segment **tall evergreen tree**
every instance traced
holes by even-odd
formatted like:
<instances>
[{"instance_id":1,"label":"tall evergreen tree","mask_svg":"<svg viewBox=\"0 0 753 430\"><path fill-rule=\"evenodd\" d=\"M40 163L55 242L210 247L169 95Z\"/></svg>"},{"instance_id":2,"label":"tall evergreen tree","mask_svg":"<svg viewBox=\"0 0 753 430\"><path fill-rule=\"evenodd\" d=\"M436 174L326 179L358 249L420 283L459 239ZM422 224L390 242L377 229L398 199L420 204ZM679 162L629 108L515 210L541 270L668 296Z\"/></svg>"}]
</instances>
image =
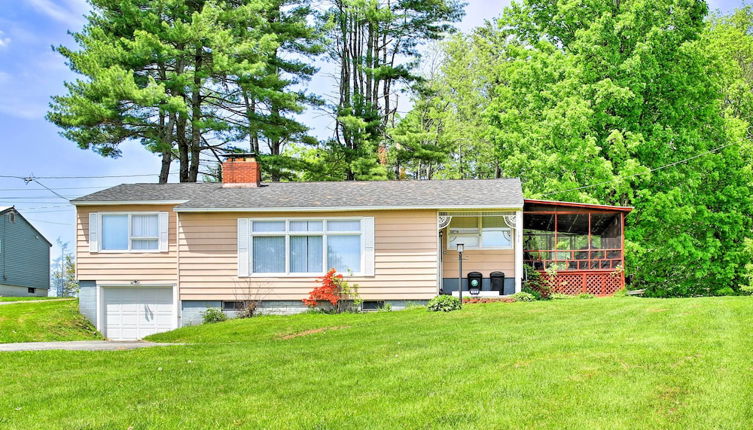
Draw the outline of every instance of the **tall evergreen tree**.
<instances>
[{"instance_id":1,"label":"tall evergreen tree","mask_svg":"<svg viewBox=\"0 0 753 430\"><path fill-rule=\"evenodd\" d=\"M311 27L301 15L309 13L308 8L295 8L287 15L285 4L258 0L197 1L181 0L92 0L93 9L83 30L73 35L79 50L60 46L56 49L68 59L69 66L83 78L66 84L68 94L53 98L48 118L63 129L63 135L84 148L90 148L105 156L119 157L119 144L129 140L140 140L149 150L161 155L163 161L160 182L167 181L172 159L178 159L180 181L197 181L202 153L207 151L217 155L225 150L234 150L253 129L279 143L300 131L302 126L287 122L286 112L298 110L301 98L289 87L296 81L285 77L284 73L299 76L311 75L304 63L282 59L280 49L306 50L296 40L310 38ZM250 115L245 100L264 101L276 113L265 116Z\"/></svg>"},{"instance_id":2,"label":"tall evergreen tree","mask_svg":"<svg viewBox=\"0 0 753 430\"><path fill-rule=\"evenodd\" d=\"M420 48L424 42L438 39L453 30L452 23L458 21L463 15L462 3L457 0L427 0L423 1L403 0L333 0L324 18L332 41L329 55L338 68L339 97L332 110L336 121L335 136L327 145L334 158L343 165L345 179L374 179L387 177L387 171L379 159L385 145L385 130L392 121L397 110L397 94L401 86L405 87L419 80L413 72L421 56Z\"/></svg>"}]
</instances>

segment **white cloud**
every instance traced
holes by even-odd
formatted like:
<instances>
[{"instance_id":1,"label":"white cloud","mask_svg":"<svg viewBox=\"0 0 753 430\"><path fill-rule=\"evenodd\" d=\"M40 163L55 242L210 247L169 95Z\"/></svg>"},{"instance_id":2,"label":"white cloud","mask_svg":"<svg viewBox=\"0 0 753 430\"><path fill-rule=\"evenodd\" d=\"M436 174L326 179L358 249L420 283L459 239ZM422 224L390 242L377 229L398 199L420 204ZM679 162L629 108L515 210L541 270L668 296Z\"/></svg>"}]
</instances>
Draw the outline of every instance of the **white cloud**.
<instances>
[{"instance_id":1,"label":"white cloud","mask_svg":"<svg viewBox=\"0 0 753 430\"><path fill-rule=\"evenodd\" d=\"M10 43L11 42L11 38L9 37L5 37L5 33L1 30L0 31L0 49L6 48Z\"/></svg>"},{"instance_id":2,"label":"white cloud","mask_svg":"<svg viewBox=\"0 0 753 430\"><path fill-rule=\"evenodd\" d=\"M64 0L60 1L50 0L26 0L26 2L38 11L62 23L75 24L79 23L83 21L83 15L89 7L84 0Z\"/></svg>"}]
</instances>

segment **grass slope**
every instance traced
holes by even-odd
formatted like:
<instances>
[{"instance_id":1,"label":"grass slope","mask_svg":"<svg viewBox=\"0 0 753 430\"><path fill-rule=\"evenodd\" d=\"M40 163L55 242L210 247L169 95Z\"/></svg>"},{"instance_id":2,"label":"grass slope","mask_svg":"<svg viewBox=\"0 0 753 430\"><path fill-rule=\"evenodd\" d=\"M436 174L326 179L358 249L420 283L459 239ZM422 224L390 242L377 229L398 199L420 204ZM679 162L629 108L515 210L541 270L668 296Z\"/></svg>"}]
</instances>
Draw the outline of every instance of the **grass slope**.
<instances>
[{"instance_id":1,"label":"grass slope","mask_svg":"<svg viewBox=\"0 0 753 430\"><path fill-rule=\"evenodd\" d=\"M9 304L0 306L0 343L50 341L81 340L102 339L90 323L81 316L78 311L77 301L72 300L64 301L48 301L36 303L27 303Z\"/></svg>"},{"instance_id":2,"label":"grass slope","mask_svg":"<svg viewBox=\"0 0 753 430\"><path fill-rule=\"evenodd\" d=\"M279 429L400 428L434 429L501 428L599 429L668 428L672 429L753 428L753 298L665 299L618 298L527 303L470 305L461 311L441 314L421 310L357 315L303 315L292 317L265 317L183 329L152 337L156 340L190 342L194 345L112 352L45 352L0 354L0 427L15 429L57 428L98 429L275 428Z\"/></svg>"},{"instance_id":3,"label":"grass slope","mask_svg":"<svg viewBox=\"0 0 753 430\"><path fill-rule=\"evenodd\" d=\"M51 297L47 296L43 297L28 296L20 297L12 297L0 296L0 302L12 302L19 301L42 300L60 300L60 297Z\"/></svg>"}]
</instances>

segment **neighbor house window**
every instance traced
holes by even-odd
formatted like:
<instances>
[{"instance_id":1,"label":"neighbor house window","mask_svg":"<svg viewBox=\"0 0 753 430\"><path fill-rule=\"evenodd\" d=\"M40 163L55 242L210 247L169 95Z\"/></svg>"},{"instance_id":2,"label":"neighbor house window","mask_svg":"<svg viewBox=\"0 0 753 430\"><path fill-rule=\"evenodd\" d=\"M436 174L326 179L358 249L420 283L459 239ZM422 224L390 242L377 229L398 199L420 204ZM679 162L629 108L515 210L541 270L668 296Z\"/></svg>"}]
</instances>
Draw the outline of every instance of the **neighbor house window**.
<instances>
[{"instance_id":1,"label":"neighbor house window","mask_svg":"<svg viewBox=\"0 0 753 430\"><path fill-rule=\"evenodd\" d=\"M102 214L101 219L101 250L107 250L134 251L155 250L159 250L159 219L158 214Z\"/></svg>"},{"instance_id":2,"label":"neighbor house window","mask_svg":"<svg viewBox=\"0 0 753 430\"><path fill-rule=\"evenodd\" d=\"M322 274L332 267L340 273L361 273L363 252L363 228L361 219L316 219L310 220L286 219L284 220L251 220L250 225L251 245L250 243L251 272L255 274Z\"/></svg>"},{"instance_id":3,"label":"neighbor house window","mask_svg":"<svg viewBox=\"0 0 753 430\"><path fill-rule=\"evenodd\" d=\"M512 230L506 223L503 215L486 215L482 216L453 216L448 228L447 250L455 250L459 243L464 244L465 249L512 249Z\"/></svg>"}]
</instances>

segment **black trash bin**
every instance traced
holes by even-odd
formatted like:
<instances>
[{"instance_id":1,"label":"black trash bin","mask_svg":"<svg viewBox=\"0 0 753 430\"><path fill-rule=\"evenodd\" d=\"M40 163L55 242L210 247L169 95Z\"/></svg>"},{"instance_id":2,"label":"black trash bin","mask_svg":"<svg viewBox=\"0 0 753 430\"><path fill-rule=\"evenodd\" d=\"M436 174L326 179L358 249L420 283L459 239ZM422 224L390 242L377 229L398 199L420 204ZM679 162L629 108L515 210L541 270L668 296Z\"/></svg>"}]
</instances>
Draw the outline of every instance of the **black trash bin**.
<instances>
[{"instance_id":1,"label":"black trash bin","mask_svg":"<svg viewBox=\"0 0 753 430\"><path fill-rule=\"evenodd\" d=\"M468 287L468 291L469 291L471 295L478 295L482 288L483 282L483 277L482 273L478 272L469 272L467 275L468 282L467 283Z\"/></svg>"},{"instance_id":2,"label":"black trash bin","mask_svg":"<svg viewBox=\"0 0 753 430\"><path fill-rule=\"evenodd\" d=\"M504 295L505 274L499 271L495 271L490 273L490 282L492 291L498 291L500 295Z\"/></svg>"}]
</instances>

